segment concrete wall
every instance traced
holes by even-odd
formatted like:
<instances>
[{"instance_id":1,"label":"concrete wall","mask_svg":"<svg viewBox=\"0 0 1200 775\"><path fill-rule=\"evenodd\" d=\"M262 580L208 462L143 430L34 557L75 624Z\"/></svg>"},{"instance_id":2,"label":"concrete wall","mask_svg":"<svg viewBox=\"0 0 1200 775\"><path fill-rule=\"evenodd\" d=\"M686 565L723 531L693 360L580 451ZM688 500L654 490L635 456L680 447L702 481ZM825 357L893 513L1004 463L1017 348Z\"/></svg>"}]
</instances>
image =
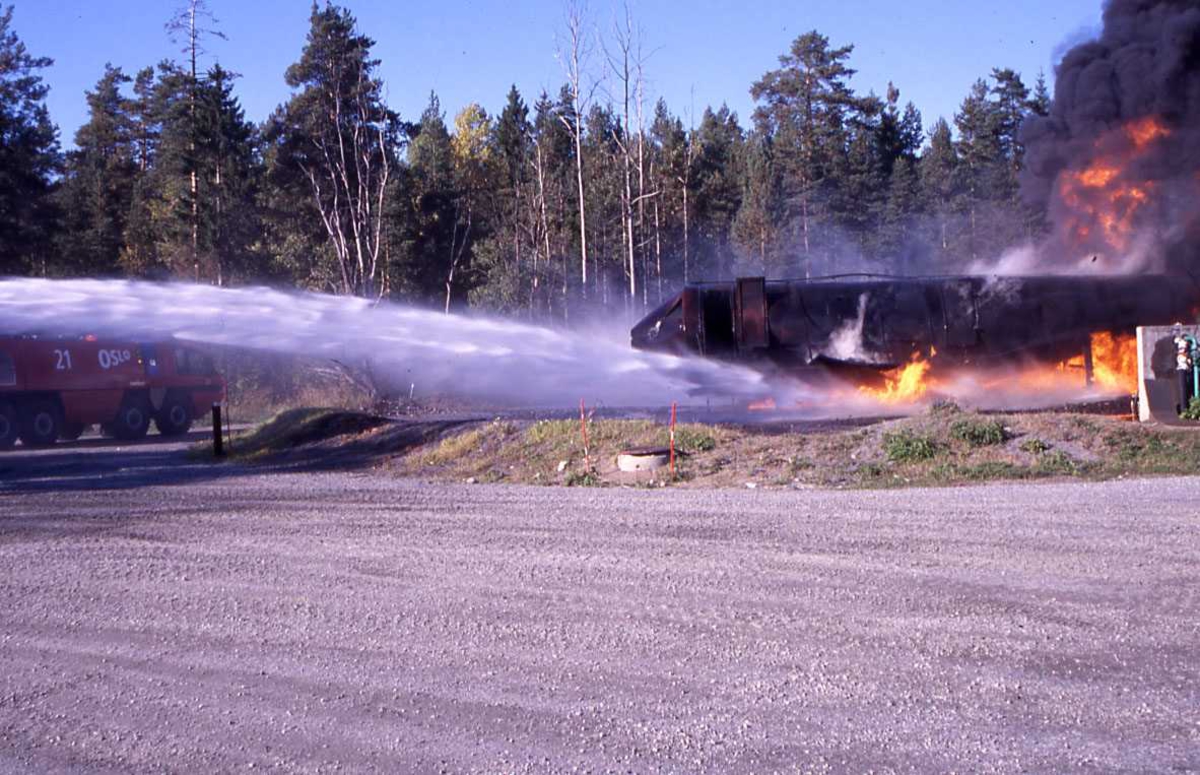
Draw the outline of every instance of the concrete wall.
<instances>
[{"instance_id":1,"label":"concrete wall","mask_svg":"<svg viewBox=\"0 0 1200 775\"><path fill-rule=\"evenodd\" d=\"M1174 328L1169 326L1149 326L1137 328L1139 403L1139 416L1141 421L1173 425L1186 424L1178 417L1178 408L1181 403L1181 390L1175 364ZM1183 326L1184 332L1200 338L1200 325Z\"/></svg>"}]
</instances>

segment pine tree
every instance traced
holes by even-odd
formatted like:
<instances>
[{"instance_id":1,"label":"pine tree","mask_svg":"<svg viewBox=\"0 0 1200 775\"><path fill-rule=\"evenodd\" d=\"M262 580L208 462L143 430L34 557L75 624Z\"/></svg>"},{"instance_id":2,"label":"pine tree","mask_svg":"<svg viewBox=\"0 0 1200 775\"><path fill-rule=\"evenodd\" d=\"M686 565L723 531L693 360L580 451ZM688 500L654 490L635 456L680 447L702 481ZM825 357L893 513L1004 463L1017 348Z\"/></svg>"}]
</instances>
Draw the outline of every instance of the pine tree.
<instances>
[{"instance_id":1,"label":"pine tree","mask_svg":"<svg viewBox=\"0 0 1200 775\"><path fill-rule=\"evenodd\" d=\"M13 9L11 5L0 11L0 275L24 273L36 269L48 271L50 236L53 231L52 178L58 171L61 161L56 128L51 122L45 103L48 90L39 72L52 64L52 59L32 56L12 28Z\"/></svg>"},{"instance_id":2,"label":"pine tree","mask_svg":"<svg viewBox=\"0 0 1200 775\"><path fill-rule=\"evenodd\" d=\"M154 87L152 117L159 125L150 168L144 174L132 207L144 211L130 217L147 224L143 235L152 241L153 245L142 244L141 237L127 237L123 261L129 272L182 277L198 282L202 280L217 282L218 273L202 243L201 212L204 202L201 194L199 133L198 129L200 92L196 92L196 105L192 103L194 85L188 71L171 62L162 62L158 68L158 78Z\"/></svg>"},{"instance_id":3,"label":"pine tree","mask_svg":"<svg viewBox=\"0 0 1200 775\"><path fill-rule=\"evenodd\" d=\"M131 81L120 69L106 64L105 73L86 97L89 109L89 120L75 134L76 149L68 154L63 182L57 195L65 216L56 244L63 271L85 275L110 275L118 273L120 256L125 240L126 221L131 208L138 170L136 145L133 136L128 102L121 93L121 87Z\"/></svg>"},{"instance_id":4,"label":"pine tree","mask_svg":"<svg viewBox=\"0 0 1200 775\"><path fill-rule=\"evenodd\" d=\"M846 119L862 109L864 103L853 94L847 82L856 72L846 64L854 46L832 48L827 38L814 30L797 37L787 54L780 57L780 68L767 73L751 87L751 95L760 103L755 112L755 121L760 130L774 139L781 165L784 185L799 246L805 261L810 261L818 238L817 228L827 217L824 206L832 182L829 178L848 146L845 128Z\"/></svg>"},{"instance_id":5,"label":"pine tree","mask_svg":"<svg viewBox=\"0 0 1200 775\"><path fill-rule=\"evenodd\" d=\"M930 133L929 144L922 155L918 164L921 196L923 208L932 218L931 242L935 247L936 262L942 266L947 266L957 247L955 224L955 209L962 195L962 174L958 153L949 124L943 119L939 119Z\"/></svg>"},{"instance_id":6,"label":"pine tree","mask_svg":"<svg viewBox=\"0 0 1200 775\"><path fill-rule=\"evenodd\" d=\"M556 101L543 91L534 107L532 166L538 228L535 241L545 256L546 282L543 295L535 289L531 295L534 308L544 304L548 314L569 321L569 290L573 264L571 258L575 252L570 246L578 230L573 204L575 200L569 195L574 185L574 139L571 130L560 118L570 114L570 104L561 97Z\"/></svg>"},{"instance_id":7,"label":"pine tree","mask_svg":"<svg viewBox=\"0 0 1200 775\"><path fill-rule=\"evenodd\" d=\"M408 165L411 172L410 195L414 214L397 271L399 288L419 298L432 302L443 294L452 239L456 225L455 203L457 196L454 174L454 158L450 134L436 94L431 93L428 105L423 112L414 136L408 147Z\"/></svg>"},{"instance_id":8,"label":"pine tree","mask_svg":"<svg viewBox=\"0 0 1200 775\"><path fill-rule=\"evenodd\" d=\"M536 213L532 206L534 188L530 183L532 132L528 108L514 84L508 93L505 107L495 123L492 141L495 149L495 179L491 192L492 234L478 241L474 255L479 281L468 293L471 305L512 313L527 309L532 312L532 290L542 263L537 244L533 237L536 227Z\"/></svg>"},{"instance_id":9,"label":"pine tree","mask_svg":"<svg viewBox=\"0 0 1200 775\"><path fill-rule=\"evenodd\" d=\"M1035 85L1027 107L1029 112L1035 115L1044 117L1049 115L1051 104L1051 96L1046 82L1044 70L1039 72Z\"/></svg>"},{"instance_id":10,"label":"pine tree","mask_svg":"<svg viewBox=\"0 0 1200 775\"><path fill-rule=\"evenodd\" d=\"M879 159L879 178L882 188L876 200L875 224L871 228L877 233L874 240L874 257L889 271L911 272L924 249L916 222L921 213L921 200L916 169L923 138L921 114L910 101L901 112L899 108L900 91L889 83L887 97L880 115L877 132L877 152Z\"/></svg>"},{"instance_id":11,"label":"pine tree","mask_svg":"<svg viewBox=\"0 0 1200 775\"><path fill-rule=\"evenodd\" d=\"M182 71L185 83L187 114L187 152L180 156L188 183L185 201L189 209L188 219L190 259L198 282L200 273L200 214L202 194L200 190L200 172L198 168L198 153L199 109L201 85L198 66L200 56L204 53L203 40L207 37L225 38L224 34L215 28L217 21L207 7L206 0L186 0L166 26L173 42L183 42L182 52L187 58L187 66ZM220 284L219 267L215 280ZM206 23L214 26L205 27Z\"/></svg>"},{"instance_id":12,"label":"pine tree","mask_svg":"<svg viewBox=\"0 0 1200 775\"><path fill-rule=\"evenodd\" d=\"M770 139L755 131L746 138L744 156L741 203L733 225L733 233L740 262L748 274L764 274L782 259L778 251L778 228L783 208L778 175Z\"/></svg>"},{"instance_id":13,"label":"pine tree","mask_svg":"<svg viewBox=\"0 0 1200 775\"><path fill-rule=\"evenodd\" d=\"M733 255L730 244L733 221L741 205L742 187L741 165L743 136L737 115L724 105L716 111L706 109L695 135L693 230L694 236L694 276L713 278L730 276Z\"/></svg>"},{"instance_id":14,"label":"pine tree","mask_svg":"<svg viewBox=\"0 0 1200 775\"><path fill-rule=\"evenodd\" d=\"M199 241L198 201L193 198L193 183L199 187L196 135L191 106L192 83L189 74L172 61L159 64L153 99L153 116L161 124L154 150L153 163L135 197L133 207L143 211L130 217L146 225L137 240L127 237L123 261L128 272L188 278L198 282L202 279L216 280L208 265L202 268ZM142 237L148 237L154 245L142 244Z\"/></svg>"},{"instance_id":15,"label":"pine tree","mask_svg":"<svg viewBox=\"0 0 1200 775\"><path fill-rule=\"evenodd\" d=\"M155 92L155 70L150 66L139 71L133 81L133 98L128 101L128 117L130 124L130 139L134 142L135 154L139 172L144 174L154 165L154 157L161 130L161 121L156 107Z\"/></svg>"},{"instance_id":16,"label":"pine tree","mask_svg":"<svg viewBox=\"0 0 1200 775\"><path fill-rule=\"evenodd\" d=\"M963 188L960 192L958 208L965 216L966 241L964 258L977 260L989 252L992 247L990 238L992 209L990 204L1007 198L1007 160L1004 155L1002 116L990 100L988 84L983 79L976 81L954 118L959 136L957 150L962 172Z\"/></svg>"},{"instance_id":17,"label":"pine tree","mask_svg":"<svg viewBox=\"0 0 1200 775\"><path fill-rule=\"evenodd\" d=\"M170 278L170 270L161 250L163 243L161 239L163 215L162 203L157 194L159 179L152 171L136 177L132 192L129 211L124 232L124 241L119 259L120 266L123 273L137 277L150 277L165 279Z\"/></svg>"},{"instance_id":18,"label":"pine tree","mask_svg":"<svg viewBox=\"0 0 1200 775\"><path fill-rule=\"evenodd\" d=\"M131 193L119 262L123 272L137 276L165 276L169 274L160 249L159 224L166 211L159 196L163 177L157 170L163 127L163 117L167 110L165 89L161 88L158 77L175 70L165 61L158 68L146 67L139 71L133 80L133 97L127 101L128 118L137 171Z\"/></svg>"},{"instance_id":19,"label":"pine tree","mask_svg":"<svg viewBox=\"0 0 1200 775\"><path fill-rule=\"evenodd\" d=\"M250 278L260 275L263 269L254 247L259 229L256 196L260 174L255 127L246 121L239 101L233 94L233 76L217 64L206 75L199 94L196 124L196 154L195 167L203 184L200 190L203 197L195 213L200 227L199 249L217 285L224 285L232 277Z\"/></svg>"},{"instance_id":20,"label":"pine tree","mask_svg":"<svg viewBox=\"0 0 1200 775\"><path fill-rule=\"evenodd\" d=\"M901 116L898 108L899 90L889 82L885 101L881 105L875 131L876 152L880 165L880 172L884 178L889 178L895 163L905 152L905 141L902 137Z\"/></svg>"},{"instance_id":21,"label":"pine tree","mask_svg":"<svg viewBox=\"0 0 1200 775\"><path fill-rule=\"evenodd\" d=\"M694 146L681 120L670 112L664 100L658 100L650 131L651 142L655 150L653 155L654 179L659 195L655 200L657 216L656 227L656 247L662 266L660 275L673 276L684 282L690 280L691 266L691 234L694 158Z\"/></svg>"},{"instance_id":22,"label":"pine tree","mask_svg":"<svg viewBox=\"0 0 1200 775\"><path fill-rule=\"evenodd\" d=\"M586 193L587 213L589 272L591 287L588 297L606 304L612 299L623 297L627 308L631 300L628 292L630 267L626 260L622 161L623 157L624 131L616 109L611 105L594 104L586 117L583 149L590 171Z\"/></svg>"},{"instance_id":23,"label":"pine tree","mask_svg":"<svg viewBox=\"0 0 1200 775\"><path fill-rule=\"evenodd\" d=\"M234 77L217 64L199 80L193 107L191 74L166 61L159 66L155 82L148 71L139 72L132 99L124 100L129 169L133 178L126 200L126 224L120 261L125 272L140 276L175 276L222 285L237 279L257 279L271 273L260 253L264 226L259 217L261 165L256 128L247 121L233 90Z\"/></svg>"},{"instance_id":24,"label":"pine tree","mask_svg":"<svg viewBox=\"0 0 1200 775\"><path fill-rule=\"evenodd\" d=\"M991 89L995 107L999 150L1006 163L1000 181L1001 189L998 193L1001 198L1006 199L1017 205L1018 175L1023 163L1024 148L1020 141L1019 132L1022 123L1029 112L1029 91L1018 73L1008 68L993 69L992 77L995 82Z\"/></svg>"},{"instance_id":25,"label":"pine tree","mask_svg":"<svg viewBox=\"0 0 1200 775\"><path fill-rule=\"evenodd\" d=\"M911 157L903 156L895 162L890 176L880 224L880 256L891 270L903 274L916 274L918 265L929 249L918 227L918 219L922 215L920 182L917 172L917 161Z\"/></svg>"},{"instance_id":26,"label":"pine tree","mask_svg":"<svg viewBox=\"0 0 1200 775\"><path fill-rule=\"evenodd\" d=\"M842 238L831 242L827 240L823 251L829 264L829 273L865 269L864 263L877 257L880 236L879 229L887 194L890 174L898 159L883 154L880 141L879 104L876 100L873 106L862 109L850 124L848 147L844 156L834 157L830 170L827 200L828 220L840 229Z\"/></svg>"}]
</instances>

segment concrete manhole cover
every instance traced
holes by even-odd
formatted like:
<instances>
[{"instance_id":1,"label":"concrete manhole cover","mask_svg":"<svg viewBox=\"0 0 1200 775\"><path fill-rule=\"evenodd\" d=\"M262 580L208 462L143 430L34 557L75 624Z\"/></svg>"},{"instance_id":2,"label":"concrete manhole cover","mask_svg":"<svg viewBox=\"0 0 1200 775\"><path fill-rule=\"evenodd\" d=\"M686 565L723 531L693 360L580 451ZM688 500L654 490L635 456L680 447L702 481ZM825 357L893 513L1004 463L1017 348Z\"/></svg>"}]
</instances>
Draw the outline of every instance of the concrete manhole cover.
<instances>
[{"instance_id":1,"label":"concrete manhole cover","mask_svg":"<svg viewBox=\"0 0 1200 775\"><path fill-rule=\"evenodd\" d=\"M635 448L622 451L617 458L617 464L619 469L624 472L632 472L651 471L667 466L670 459L670 452L669 448L648 447L646 448Z\"/></svg>"}]
</instances>

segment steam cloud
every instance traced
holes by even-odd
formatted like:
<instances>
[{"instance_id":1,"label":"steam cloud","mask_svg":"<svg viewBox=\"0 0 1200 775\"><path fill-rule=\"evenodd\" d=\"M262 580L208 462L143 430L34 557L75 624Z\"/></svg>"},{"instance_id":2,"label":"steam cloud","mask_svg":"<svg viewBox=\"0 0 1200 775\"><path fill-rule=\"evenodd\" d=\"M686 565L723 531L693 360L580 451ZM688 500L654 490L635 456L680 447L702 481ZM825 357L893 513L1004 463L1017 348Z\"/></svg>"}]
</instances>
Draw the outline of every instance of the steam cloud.
<instances>
[{"instance_id":1,"label":"steam cloud","mask_svg":"<svg viewBox=\"0 0 1200 775\"><path fill-rule=\"evenodd\" d=\"M1021 188L1028 201L1048 214L1054 236L1035 253L1041 271L1160 271L1196 274L1200 267L1194 248L1200 245L1200 177L1200 5L1194 0L1110 0L1104 10L1101 36L1070 49L1058 67L1054 98L1049 116L1029 119L1021 130L1027 153ZM1129 228L1129 239L1113 240L1114 223L1103 219L1116 219L1116 226ZM1005 258L1012 264L1028 263L1034 257L1015 252ZM1063 184L1072 175L1089 175L1074 190Z\"/></svg>"}]
</instances>

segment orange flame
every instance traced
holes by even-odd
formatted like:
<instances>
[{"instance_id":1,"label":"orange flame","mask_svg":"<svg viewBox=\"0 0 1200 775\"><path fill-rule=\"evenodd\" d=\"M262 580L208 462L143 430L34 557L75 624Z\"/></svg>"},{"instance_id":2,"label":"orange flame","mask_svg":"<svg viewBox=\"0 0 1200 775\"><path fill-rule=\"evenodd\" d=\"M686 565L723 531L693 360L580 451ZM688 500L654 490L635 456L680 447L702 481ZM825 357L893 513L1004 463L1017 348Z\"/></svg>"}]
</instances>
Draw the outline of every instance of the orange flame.
<instances>
[{"instance_id":1,"label":"orange flame","mask_svg":"<svg viewBox=\"0 0 1200 775\"><path fill-rule=\"evenodd\" d=\"M1131 122L1122 127L1136 150L1142 150L1155 141L1161 138L1170 137L1171 130L1164 126L1157 117L1148 116Z\"/></svg>"},{"instance_id":2,"label":"orange flame","mask_svg":"<svg viewBox=\"0 0 1200 775\"><path fill-rule=\"evenodd\" d=\"M885 373L883 387L860 386L859 390L884 403L905 403L912 402L924 396L929 387L927 377L930 367L930 362L922 359L915 354L909 363Z\"/></svg>"},{"instance_id":3,"label":"orange flame","mask_svg":"<svg viewBox=\"0 0 1200 775\"><path fill-rule=\"evenodd\" d=\"M1102 387L1127 393L1137 392L1138 361L1136 336L1129 334L1114 335L1105 331L1091 335L1094 382Z\"/></svg>"},{"instance_id":4,"label":"orange flame","mask_svg":"<svg viewBox=\"0 0 1200 775\"><path fill-rule=\"evenodd\" d=\"M1035 364L1001 373L973 371L969 366L957 374L964 377L969 371L977 384L987 391L1011 392L1015 396L1034 396L1040 393L1060 394L1065 401L1070 394L1083 395L1086 384L1085 354L1081 353L1056 364ZM1090 337L1092 365L1092 387L1111 393L1134 393L1137 389L1137 353L1136 336L1125 333L1095 332ZM926 397L931 389L952 389L956 383L955 372L931 374L931 362L915 354L909 363L883 374L883 385L858 385L859 393L883 404L894 405L915 403Z\"/></svg>"},{"instance_id":5,"label":"orange flame","mask_svg":"<svg viewBox=\"0 0 1200 775\"><path fill-rule=\"evenodd\" d=\"M1096 144L1097 150L1119 146L1117 150L1102 154L1083 170L1063 172L1058 183L1060 200L1073 212L1067 227L1069 236L1075 244L1079 245L1096 235L1109 247L1119 251L1127 249L1132 238L1136 216L1150 200L1156 189L1154 181L1127 180L1129 167L1147 153L1154 143L1171 135L1171 130L1157 118L1150 116L1130 122L1118 130L1123 139L1114 140L1112 133L1100 138Z\"/></svg>"},{"instance_id":6,"label":"orange flame","mask_svg":"<svg viewBox=\"0 0 1200 775\"><path fill-rule=\"evenodd\" d=\"M1114 334L1107 332L1095 332L1090 337L1092 364L1092 384L1100 389L1116 393L1132 393L1137 391L1137 352L1136 337L1132 334ZM1024 393L1039 391L1071 392L1085 386L1086 370L1084 353L1079 354L1059 363L1028 366L1015 373L987 380L982 383L986 389L999 390L1011 385Z\"/></svg>"}]
</instances>

